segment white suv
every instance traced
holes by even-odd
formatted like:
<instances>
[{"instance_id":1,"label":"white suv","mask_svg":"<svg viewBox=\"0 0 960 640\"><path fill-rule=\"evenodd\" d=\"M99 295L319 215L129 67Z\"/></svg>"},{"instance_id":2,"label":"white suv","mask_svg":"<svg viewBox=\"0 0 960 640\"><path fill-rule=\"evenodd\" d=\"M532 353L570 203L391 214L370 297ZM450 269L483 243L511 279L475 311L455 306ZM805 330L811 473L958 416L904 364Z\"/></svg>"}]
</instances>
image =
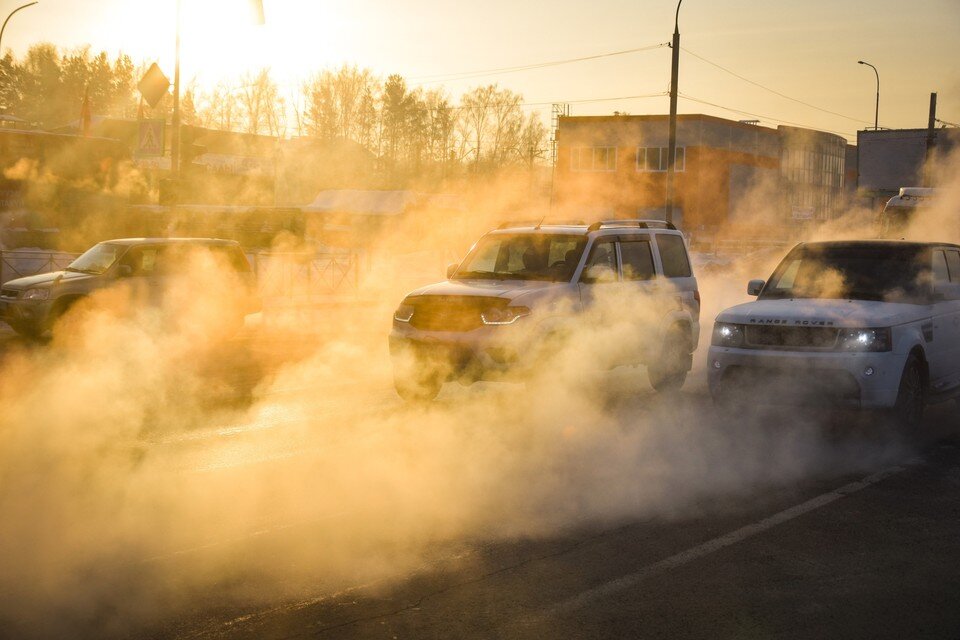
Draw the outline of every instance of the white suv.
<instances>
[{"instance_id":1,"label":"white suv","mask_svg":"<svg viewBox=\"0 0 960 640\"><path fill-rule=\"evenodd\" d=\"M714 400L721 402L792 403L851 406L856 408L889 410L902 425L917 425L927 403L960 394L960 245L893 241L845 241L798 244L782 261L768 281L754 280L748 284L748 293L759 299L727 309L717 316L708 357L709 383Z\"/></svg>"},{"instance_id":2,"label":"white suv","mask_svg":"<svg viewBox=\"0 0 960 640\"><path fill-rule=\"evenodd\" d=\"M410 292L396 310L389 340L397 392L405 399L433 399L447 379L465 383L527 375L556 346L555 339L572 340L584 326L575 322L599 300L614 298L618 303L608 315L636 313L630 302L642 300L645 313L616 319L645 337L643 347L621 349L619 364L646 364L653 387L659 391L681 387L691 366L691 355L698 343L700 299L683 236L672 224L653 220L614 220L585 225L505 225L482 236L459 265L450 265L447 280Z\"/></svg>"}]
</instances>

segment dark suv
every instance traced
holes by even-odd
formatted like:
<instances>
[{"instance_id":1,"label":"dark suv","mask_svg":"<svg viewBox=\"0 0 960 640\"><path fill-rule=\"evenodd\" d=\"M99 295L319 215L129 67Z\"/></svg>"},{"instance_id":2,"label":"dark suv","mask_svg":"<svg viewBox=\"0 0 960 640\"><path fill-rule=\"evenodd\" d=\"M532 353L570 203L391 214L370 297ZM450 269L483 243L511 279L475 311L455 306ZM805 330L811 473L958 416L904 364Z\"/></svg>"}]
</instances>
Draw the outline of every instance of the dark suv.
<instances>
[{"instance_id":1,"label":"dark suv","mask_svg":"<svg viewBox=\"0 0 960 640\"><path fill-rule=\"evenodd\" d=\"M225 311L224 325L233 327L242 322L243 316L260 310L260 302L255 290L255 278L250 265L239 244L235 241L203 238L129 238L101 242L82 254L63 270L20 278L3 283L0 293L0 318L8 323L16 332L29 337L40 337L49 332L60 317L75 304L98 290L124 283L143 289L148 299L156 303L166 284L173 278L190 278L199 275L190 272L203 264L215 265L233 275L230 294L237 300ZM199 258L213 259L211 263L198 262Z\"/></svg>"}]
</instances>

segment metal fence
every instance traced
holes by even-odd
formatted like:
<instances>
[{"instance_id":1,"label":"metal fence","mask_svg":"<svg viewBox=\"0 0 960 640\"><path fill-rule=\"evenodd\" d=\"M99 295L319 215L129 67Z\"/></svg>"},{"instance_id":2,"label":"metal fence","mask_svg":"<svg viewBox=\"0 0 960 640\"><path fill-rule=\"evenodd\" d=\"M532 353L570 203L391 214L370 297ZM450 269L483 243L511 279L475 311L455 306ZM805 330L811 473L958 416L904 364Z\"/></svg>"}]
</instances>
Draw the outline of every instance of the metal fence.
<instances>
[{"instance_id":1,"label":"metal fence","mask_svg":"<svg viewBox=\"0 0 960 640\"><path fill-rule=\"evenodd\" d=\"M71 263L79 254L53 251L31 250L0 250L0 284L13 279L53 271L61 270Z\"/></svg>"},{"instance_id":2,"label":"metal fence","mask_svg":"<svg viewBox=\"0 0 960 640\"><path fill-rule=\"evenodd\" d=\"M359 253L314 253L260 252L248 255L257 276L259 290L263 297L298 298L347 294L356 292L359 285L361 262Z\"/></svg>"},{"instance_id":3,"label":"metal fence","mask_svg":"<svg viewBox=\"0 0 960 640\"><path fill-rule=\"evenodd\" d=\"M260 293L264 298L308 298L356 293L359 284L361 264L360 254L356 252L330 253L254 252L246 254L256 274ZM0 250L0 283L17 278L63 269L80 254L63 252L29 250Z\"/></svg>"}]
</instances>

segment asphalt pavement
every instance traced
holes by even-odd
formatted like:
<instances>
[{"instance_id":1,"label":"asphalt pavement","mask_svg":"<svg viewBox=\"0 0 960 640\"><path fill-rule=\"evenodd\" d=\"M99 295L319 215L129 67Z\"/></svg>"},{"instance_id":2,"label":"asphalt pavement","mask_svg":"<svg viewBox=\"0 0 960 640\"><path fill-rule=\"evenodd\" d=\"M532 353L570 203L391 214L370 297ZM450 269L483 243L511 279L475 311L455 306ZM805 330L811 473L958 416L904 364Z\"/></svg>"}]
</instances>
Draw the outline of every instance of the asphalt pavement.
<instances>
[{"instance_id":1,"label":"asphalt pavement","mask_svg":"<svg viewBox=\"0 0 960 640\"><path fill-rule=\"evenodd\" d=\"M820 638L960 638L960 448L950 440L929 443L919 455L864 476L813 481L746 498L739 504L716 507L703 517L667 522L633 522L613 529L576 531L560 536L475 547L470 569L426 572L382 586L252 611L212 624L208 621L179 637L222 638Z\"/></svg>"},{"instance_id":2,"label":"asphalt pavement","mask_svg":"<svg viewBox=\"0 0 960 640\"><path fill-rule=\"evenodd\" d=\"M361 523L381 548L396 533L398 550L403 547L402 509L388 501L366 508L349 492L336 510L311 508L289 479L315 481L315 495L345 490L330 483L378 486L361 474L375 468L347 466L348 478L330 464L339 458L353 461L386 439L390 447L432 445L416 438L447 438L463 430L483 431L491 425L452 425L449 430L397 431L397 421L422 417L424 409L403 406L383 379L356 399L348 391L357 381L341 380L323 390L289 381L257 395L256 413L242 412L260 382L294 359L297 344L271 350L254 336L244 335L206 373L222 382L212 404L228 408L200 427L183 432L153 434L141 445L164 461L171 478L187 478L193 491L233 485L255 493L264 481L301 499L262 509L263 519L190 544L172 541L151 555L108 559L102 572L150 576L172 567L190 584L190 572L203 573L210 558L229 551L263 560L226 581L206 582L186 600L155 599L130 620L104 625L102 612L50 632L28 628L15 619L0 617L0 637L117 637L198 639L350 638L960 638L960 421L952 404L933 407L921 432L884 449L876 440L889 437L847 417L825 417L827 461L779 474L763 467L790 467L789 451L809 458L810 452L793 445L768 461L747 454L732 458L757 467L736 476L754 480L727 490L722 455L713 456L713 445L733 446L745 427L734 424L724 438L699 450L692 441L714 416L702 379L695 375L681 394L666 400L650 392L613 394L603 414L615 417L614 428L628 433L640 415L661 439L682 428L684 438L663 441L650 457L638 456L634 475L621 465L609 481L625 485L662 480L666 495L658 497L657 507L570 518L508 536L510 522L496 521L496 536L482 527L436 537L412 562L397 562L393 569L340 566L340 580L333 582L305 556L284 553L318 530L331 535ZM480 385L466 389L450 384L427 416L493 403L508 405L525 393L518 385ZM649 470L661 455L674 463L688 454L701 467L695 476L708 486L676 497L682 508L670 509L669 492L684 487L667 469ZM859 465L831 468L830 455L842 461L857 446L882 451ZM600 483L569 501L604 501L620 489ZM43 349L0 331L0 347L6 354L21 349ZM663 404L684 407L676 425L663 421ZM124 592L106 606L123 611ZM429 504L428 486L411 505ZM410 468L411 482L429 478ZM439 473L460 473L459 467L441 467ZM776 435L779 423L762 427Z\"/></svg>"}]
</instances>

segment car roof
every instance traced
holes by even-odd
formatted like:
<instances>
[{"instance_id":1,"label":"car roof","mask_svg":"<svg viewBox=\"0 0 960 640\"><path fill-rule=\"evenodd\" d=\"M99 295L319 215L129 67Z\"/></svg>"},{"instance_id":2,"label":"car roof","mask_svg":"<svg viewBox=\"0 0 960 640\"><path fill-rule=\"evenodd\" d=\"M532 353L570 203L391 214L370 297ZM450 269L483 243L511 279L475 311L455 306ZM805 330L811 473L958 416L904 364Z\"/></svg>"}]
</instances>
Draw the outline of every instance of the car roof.
<instances>
[{"instance_id":1,"label":"car roof","mask_svg":"<svg viewBox=\"0 0 960 640\"><path fill-rule=\"evenodd\" d=\"M927 242L896 240L845 240L843 241L823 241L799 243L796 247L816 248L844 248L865 247L888 248L915 248L917 250L930 247L948 247L960 249L960 245L946 242Z\"/></svg>"},{"instance_id":2,"label":"car roof","mask_svg":"<svg viewBox=\"0 0 960 640\"><path fill-rule=\"evenodd\" d=\"M532 224L527 226L522 225L502 227L491 231L490 234L508 234L520 232L525 233L560 234L579 235L584 235L588 232L586 225L555 225L545 224L538 226Z\"/></svg>"},{"instance_id":3,"label":"car roof","mask_svg":"<svg viewBox=\"0 0 960 640\"><path fill-rule=\"evenodd\" d=\"M606 231L620 234L633 232L642 233L652 230L674 234L683 235L672 224L661 220L641 219L616 219L595 222L589 225L581 222L575 223L563 223L547 224L535 222L523 223L505 223L490 233L541 233L583 235L595 232L601 232Z\"/></svg>"},{"instance_id":4,"label":"car roof","mask_svg":"<svg viewBox=\"0 0 960 640\"><path fill-rule=\"evenodd\" d=\"M128 246L147 244L189 244L204 245L225 246L238 245L239 243L233 240L210 238L177 238L156 237L152 238L126 238L107 240L106 243Z\"/></svg>"}]
</instances>

